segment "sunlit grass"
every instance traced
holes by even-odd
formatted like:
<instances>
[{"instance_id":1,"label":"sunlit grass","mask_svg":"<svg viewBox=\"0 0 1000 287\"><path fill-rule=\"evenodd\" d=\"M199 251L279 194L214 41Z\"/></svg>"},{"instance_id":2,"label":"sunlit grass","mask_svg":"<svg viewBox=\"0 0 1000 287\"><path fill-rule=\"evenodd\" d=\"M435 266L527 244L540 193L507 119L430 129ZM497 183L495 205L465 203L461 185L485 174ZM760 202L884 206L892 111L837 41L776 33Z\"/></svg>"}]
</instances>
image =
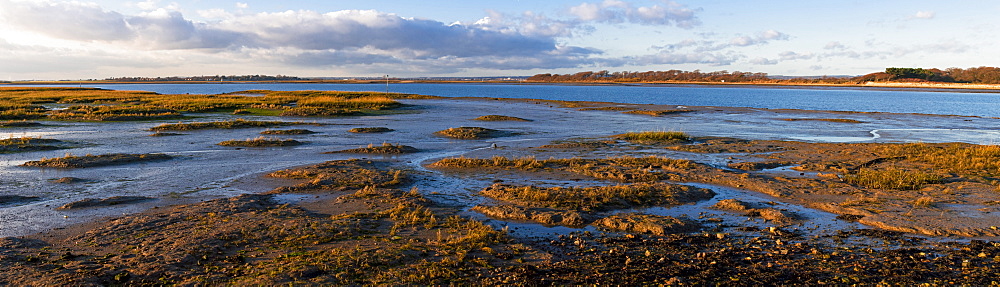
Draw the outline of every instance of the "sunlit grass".
<instances>
[{"instance_id":1,"label":"sunlit grass","mask_svg":"<svg viewBox=\"0 0 1000 287\"><path fill-rule=\"evenodd\" d=\"M623 140L632 142L645 143L679 142L691 141L691 137L687 133L676 131L645 131L643 132L632 132L616 135L613 137Z\"/></svg>"},{"instance_id":2,"label":"sunlit grass","mask_svg":"<svg viewBox=\"0 0 1000 287\"><path fill-rule=\"evenodd\" d=\"M926 184L937 183L941 182L943 178L937 175L925 173L917 171L909 171L895 168L877 169L862 168L855 173L845 175L843 178L846 182L868 188L881 189L909 190L918 189Z\"/></svg>"}]
</instances>

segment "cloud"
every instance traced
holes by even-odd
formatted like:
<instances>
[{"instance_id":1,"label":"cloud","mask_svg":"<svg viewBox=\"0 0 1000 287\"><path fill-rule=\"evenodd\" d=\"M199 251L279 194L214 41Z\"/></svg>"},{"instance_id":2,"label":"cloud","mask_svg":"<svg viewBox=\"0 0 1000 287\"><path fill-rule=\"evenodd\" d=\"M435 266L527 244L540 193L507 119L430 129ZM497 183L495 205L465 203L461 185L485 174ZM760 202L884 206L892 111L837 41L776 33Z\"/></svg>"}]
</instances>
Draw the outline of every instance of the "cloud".
<instances>
[{"instance_id":1,"label":"cloud","mask_svg":"<svg viewBox=\"0 0 1000 287\"><path fill-rule=\"evenodd\" d=\"M841 43L836 41L831 41L833 42L828 42L824 47L824 49L829 50L839 50L846 49L847 47Z\"/></svg>"},{"instance_id":2,"label":"cloud","mask_svg":"<svg viewBox=\"0 0 1000 287\"><path fill-rule=\"evenodd\" d=\"M238 2L235 5L236 8L243 9L247 9L249 8L249 4L248 3Z\"/></svg>"},{"instance_id":3,"label":"cloud","mask_svg":"<svg viewBox=\"0 0 1000 287\"><path fill-rule=\"evenodd\" d=\"M664 1L664 5L655 5L644 7L635 7L630 3L617 0L607 0L597 3L585 3L568 8L568 13L580 21L585 22L607 23L612 24L631 23L645 25L673 25L684 28L691 28L701 24L699 20L695 15L699 10L691 9L672 1Z\"/></svg>"},{"instance_id":4,"label":"cloud","mask_svg":"<svg viewBox=\"0 0 1000 287\"><path fill-rule=\"evenodd\" d=\"M759 57L757 58L752 59L749 61L751 64L762 65L775 65L779 63L779 61L766 58Z\"/></svg>"},{"instance_id":5,"label":"cloud","mask_svg":"<svg viewBox=\"0 0 1000 287\"><path fill-rule=\"evenodd\" d=\"M816 57L816 55L812 53L808 53L802 54L791 51L787 51L779 53L779 57L783 60L807 60L812 59Z\"/></svg>"},{"instance_id":6,"label":"cloud","mask_svg":"<svg viewBox=\"0 0 1000 287\"><path fill-rule=\"evenodd\" d=\"M927 20L932 19L936 16L936 13L932 11L920 11L910 17L910 19L923 19Z\"/></svg>"},{"instance_id":7,"label":"cloud","mask_svg":"<svg viewBox=\"0 0 1000 287\"><path fill-rule=\"evenodd\" d=\"M745 46L758 45L765 44L771 41L778 40L787 40L790 38L787 34L774 30L769 30L760 32L753 36L741 36L730 40L729 44L736 46Z\"/></svg>"},{"instance_id":8,"label":"cloud","mask_svg":"<svg viewBox=\"0 0 1000 287\"><path fill-rule=\"evenodd\" d=\"M634 57L628 57L628 64L637 65L654 65L677 64L706 64L716 66L728 65L734 63L745 56L732 53L691 52L687 53L661 52L656 54L646 55Z\"/></svg>"},{"instance_id":9,"label":"cloud","mask_svg":"<svg viewBox=\"0 0 1000 287\"><path fill-rule=\"evenodd\" d=\"M10 24L25 30L37 32L63 39L83 41L107 41L126 40L135 36L125 20L125 16L116 12L106 11L95 4L76 2L20 1L0 0L0 18Z\"/></svg>"}]
</instances>

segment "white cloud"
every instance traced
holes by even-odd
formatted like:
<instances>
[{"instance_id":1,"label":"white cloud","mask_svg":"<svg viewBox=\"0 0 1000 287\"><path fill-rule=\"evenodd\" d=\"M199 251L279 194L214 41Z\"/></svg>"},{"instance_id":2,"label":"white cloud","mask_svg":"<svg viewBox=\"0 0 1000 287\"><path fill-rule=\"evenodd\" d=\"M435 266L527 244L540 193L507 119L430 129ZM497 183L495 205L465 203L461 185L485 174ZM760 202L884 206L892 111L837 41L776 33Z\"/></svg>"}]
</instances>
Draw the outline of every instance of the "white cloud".
<instances>
[{"instance_id":1,"label":"white cloud","mask_svg":"<svg viewBox=\"0 0 1000 287\"><path fill-rule=\"evenodd\" d=\"M933 19L936 15L936 13L932 11L920 11L915 14L916 15L911 16L911 19Z\"/></svg>"},{"instance_id":2,"label":"white cloud","mask_svg":"<svg viewBox=\"0 0 1000 287\"><path fill-rule=\"evenodd\" d=\"M249 4L248 3L238 2L235 5L236 8L243 9L247 9L249 8Z\"/></svg>"},{"instance_id":3,"label":"white cloud","mask_svg":"<svg viewBox=\"0 0 1000 287\"><path fill-rule=\"evenodd\" d=\"M828 42L824 47L824 49L831 50L836 49L840 50L841 49L846 49L846 46L841 43L836 41L831 41L833 42Z\"/></svg>"},{"instance_id":4,"label":"white cloud","mask_svg":"<svg viewBox=\"0 0 1000 287\"><path fill-rule=\"evenodd\" d=\"M751 64L762 65L775 65L779 63L777 60L773 60L766 58L759 57L757 58L752 59L749 61Z\"/></svg>"},{"instance_id":5,"label":"white cloud","mask_svg":"<svg viewBox=\"0 0 1000 287\"><path fill-rule=\"evenodd\" d=\"M769 30L760 32L753 36L742 36L734 38L730 40L730 44L736 46L746 46L766 44L767 43L774 40L787 40L790 38L787 34L774 30Z\"/></svg>"},{"instance_id":6,"label":"white cloud","mask_svg":"<svg viewBox=\"0 0 1000 287\"><path fill-rule=\"evenodd\" d=\"M645 25L674 25L685 28L690 28L701 24L695 14L698 10L689 8L672 1L665 1L665 6L657 5L642 7L633 7L630 3L614 0L606 0L599 3L585 3L569 8L568 13L580 21L585 22L608 23L612 24L631 23Z\"/></svg>"},{"instance_id":7,"label":"white cloud","mask_svg":"<svg viewBox=\"0 0 1000 287\"><path fill-rule=\"evenodd\" d=\"M779 53L779 57L783 60L807 60L812 59L816 57L813 53L806 53L802 54L791 51L787 51Z\"/></svg>"}]
</instances>

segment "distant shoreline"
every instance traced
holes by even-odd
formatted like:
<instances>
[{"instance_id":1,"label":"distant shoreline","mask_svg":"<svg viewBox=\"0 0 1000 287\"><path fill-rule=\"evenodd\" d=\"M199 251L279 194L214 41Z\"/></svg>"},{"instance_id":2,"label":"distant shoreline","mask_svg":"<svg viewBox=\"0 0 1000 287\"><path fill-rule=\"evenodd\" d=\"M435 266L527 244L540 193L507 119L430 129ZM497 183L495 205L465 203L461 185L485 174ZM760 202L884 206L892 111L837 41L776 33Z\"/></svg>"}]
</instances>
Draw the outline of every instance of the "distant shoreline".
<instances>
[{"instance_id":1,"label":"distant shoreline","mask_svg":"<svg viewBox=\"0 0 1000 287\"><path fill-rule=\"evenodd\" d=\"M797 83L765 82L714 82L692 81L662 82L553 82L527 81L458 81L430 80L397 80L388 80L390 84L425 83L470 84L542 85L609 86L661 86L684 85L727 86L757 86L780 87L846 87L871 88L939 89L975 91L1000 91L1000 84L981 84L930 82L867 82L863 84ZM159 81L139 82L117 81L20 81L0 83L0 86L39 85L61 85L130 84L269 84L279 83L294 84L383 84L387 81L375 80L299 80L297 81L228 81L224 82L212 81Z\"/></svg>"}]
</instances>

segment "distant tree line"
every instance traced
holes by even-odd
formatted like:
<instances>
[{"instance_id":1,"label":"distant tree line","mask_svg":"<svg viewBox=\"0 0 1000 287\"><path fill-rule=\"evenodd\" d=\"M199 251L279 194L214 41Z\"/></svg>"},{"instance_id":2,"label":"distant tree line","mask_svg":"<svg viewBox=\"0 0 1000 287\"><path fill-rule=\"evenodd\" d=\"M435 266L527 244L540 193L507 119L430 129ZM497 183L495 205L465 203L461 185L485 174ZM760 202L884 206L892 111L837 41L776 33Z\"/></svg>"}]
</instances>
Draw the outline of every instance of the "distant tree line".
<instances>
[{"instance_id":1,"label":"distant tree line","mask_svg":"<svg viewBox=\"0 0 1000 287\"><path fill-rule=\"evenodd\" d=\"M699 70L691 71L672 70L666 71L658 71L636 72L625 71L619 72L610 72L605 70L596 72L589 71L563 75L557 74L539 74L528 78L527 81L552 82L652 82L673 81L742 82L749 82L770 81L766 73L756 73L733 71L735 72L721 71L703 73Z\"/></svg>"},{"instance_id":2,"label":"distant tree line","mask_svg":"<svg viewBox=\"0 0 1000 287\"><path fill-rule=\"evenodd\" d=\"M865 75L857 78L861 81L917 81L968 83L979 84L1000 84L1000 68L994 67L976 67L967 69L955 68L950 68L943 70L934 68L930 69L914 68L888 68L883 72L879 72Z\"/></svg>"},{"instance_id":3,"label":"distant tree line","mask_svg":"<svg viewBox=\"0 0 1000 287\"><path fill-rule=\"evenodd\" d=\"M822 77L779 79L771 78L765 73L719 71L715 72L687 71L676 70L637 72L624 71L620 72L598 71L579 72L574 74L538 74L528 78L527 81L546 82L722 82L745 83L789 83L812 84L862 84L866 82L941 82L987 84L1000 84L1000 68L994 67L980 67L964 69L958 68L939 69L907 68L890 67L883 72L878 72L856 77Z\"/></svg>"},{"instance_id":4,"label":"distant tree line","mask_svg":"<svg viewBox=\"0 0 1000 287\"><path fill-rule=\"evenodd\" d=\"M213 76L202 76L180 77L128 77L108 78L105 80L124 82L148 82L171 81L285 81L304 80L297 77L279 75L275 76L259 75L244 75L238 76L234 75L230 76L215 75Z\"/></svg>"}]
</instances>

